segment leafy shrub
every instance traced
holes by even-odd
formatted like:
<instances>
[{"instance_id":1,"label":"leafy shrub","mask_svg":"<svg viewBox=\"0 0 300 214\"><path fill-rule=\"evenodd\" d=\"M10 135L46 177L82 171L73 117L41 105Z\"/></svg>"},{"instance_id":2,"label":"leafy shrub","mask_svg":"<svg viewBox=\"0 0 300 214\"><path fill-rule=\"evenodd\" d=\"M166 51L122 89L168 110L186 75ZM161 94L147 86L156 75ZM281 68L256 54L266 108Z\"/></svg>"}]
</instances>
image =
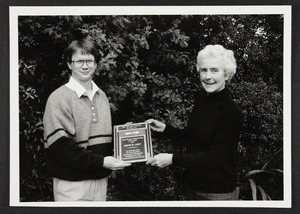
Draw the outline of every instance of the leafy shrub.
<instances>
[{"instance_id":1,"label":"leafy shrub","mask_svg":"<svg viewBox=\"0 0 300 214\"><path fill-rule=\"evenodd\" d=\"M251 83L243 82L231 85L231 89L236 100L243 110L244 119L243 126L240 138L239 151L239 171L242 199L247 199L251 198L250 191L247 180L244 179L245 174L254 169L260 169L271 159L273 155L283 147L283 100L282 93L276 91L273 86L269 86L259 78L257 83ZM268 186L271 198L282 199L283 195L282 188L272 189L274 187L274 183L282 184L282 176L274 177L275 180L263 181L263 186ZM282 155L277 156L278 160L272 162L274 168L283 169L283 159Z\"/></svg>"}]
</instances>

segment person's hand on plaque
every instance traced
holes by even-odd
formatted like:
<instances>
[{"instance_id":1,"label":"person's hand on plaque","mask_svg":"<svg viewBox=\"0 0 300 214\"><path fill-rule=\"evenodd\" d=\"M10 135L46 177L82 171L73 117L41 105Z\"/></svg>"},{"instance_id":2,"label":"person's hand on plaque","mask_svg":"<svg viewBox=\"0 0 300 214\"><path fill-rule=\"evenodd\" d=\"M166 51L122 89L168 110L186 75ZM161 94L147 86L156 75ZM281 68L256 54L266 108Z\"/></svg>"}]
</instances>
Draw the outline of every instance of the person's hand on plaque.
<instances>
[{"instance_id":1,"label":"person's hand on plaque","mask_svg":"<svg viewBox=\"0 0 300 214\"><path fill-rule=\"evenodd\" d=\"M163 168L172 164L172 162L173 154L165 153L161 153L154 156L154 157L149 159L146 163L146 165L149 165L161 168Z\"/></svg>"},{"instance_id":2,"label":"person's hand on plaque","mask_svg":"<svg viewBox=\"0 0 300 214\"><path fill-rule=\"evenodd\" d=\"M120 170L125 168L126 167L131 166L131 163L128 163L117 159L111 156L106 156L105 158L104 156L103 167L111 170Z\"/></svg>"},{"instance_id":3,"label":"person's hand on plaque","mask_svg":"<svg viewBox=\"0 0 300 214\"><path fill-rule=\"evenodd\" d=\"M163 132L165 130L166 124L163 123L157 120L153 119L149 119L144 122L148 123L150 125L151 129L152 130L156 132Z\"/></svg>"}]
</instances>

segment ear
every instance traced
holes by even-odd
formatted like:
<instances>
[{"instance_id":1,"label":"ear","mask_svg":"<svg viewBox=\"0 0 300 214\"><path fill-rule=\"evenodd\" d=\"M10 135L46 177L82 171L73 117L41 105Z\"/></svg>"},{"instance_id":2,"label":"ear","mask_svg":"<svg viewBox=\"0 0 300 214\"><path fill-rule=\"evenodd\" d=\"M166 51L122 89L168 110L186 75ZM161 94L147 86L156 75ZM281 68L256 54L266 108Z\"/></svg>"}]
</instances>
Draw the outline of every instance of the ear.
<instances>
[{"instance_id":1,"label":"ear","mask_svg":"<svg viewBox=\"0 0 300 214\"><path fill-rule=\"evenodd\" d=\"M229 74L225 72L224 76L225 74L225 80L228 81L230 77L230 75Z\"/></svg>"},{"instance_id":2,"label":"ear","mask_svg":"<svg viewBox=\"0 0 300 214\"><path fill-rule=\"evenodd\" d=\"M200 67L197 63L196 65L196 69L199 73Z\"/></svg>"},{"instance_id":3,"label":"ear","mask_svg":"<svg viewBox=\"0 0 300 214\"><path fill-rule=\"evenodd\" d=\"M67 62L68 67L71 71L72 69L71 63Z\"/></svg>"}]
</instances>

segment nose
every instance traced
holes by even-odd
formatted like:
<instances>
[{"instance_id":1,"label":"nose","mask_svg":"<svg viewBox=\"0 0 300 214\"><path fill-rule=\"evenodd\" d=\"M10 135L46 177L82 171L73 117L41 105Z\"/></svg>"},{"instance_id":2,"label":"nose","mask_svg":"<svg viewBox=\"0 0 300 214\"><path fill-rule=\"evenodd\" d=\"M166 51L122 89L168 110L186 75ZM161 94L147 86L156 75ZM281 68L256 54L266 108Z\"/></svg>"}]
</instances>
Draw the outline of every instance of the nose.
<instances>
[{"instance_id":1,"label":"nose","mask_svg":"<svg viewBox=\"0 0 300 214\"><path fill-rule=\"evenodd\" d=\"M209 71L207 71L205 77L205 79L210 79L212 76L211 72Z\"/></svg>"},{"instance_id":2,"label":"nose","mask_svg":"<svg viewBox=\"0 0 300 214\"><path fill-rule=\"evenodd\" d=\"M88 68L87 61L84 61L82 67L83 68Z\"/></svg>"}]
</instances>

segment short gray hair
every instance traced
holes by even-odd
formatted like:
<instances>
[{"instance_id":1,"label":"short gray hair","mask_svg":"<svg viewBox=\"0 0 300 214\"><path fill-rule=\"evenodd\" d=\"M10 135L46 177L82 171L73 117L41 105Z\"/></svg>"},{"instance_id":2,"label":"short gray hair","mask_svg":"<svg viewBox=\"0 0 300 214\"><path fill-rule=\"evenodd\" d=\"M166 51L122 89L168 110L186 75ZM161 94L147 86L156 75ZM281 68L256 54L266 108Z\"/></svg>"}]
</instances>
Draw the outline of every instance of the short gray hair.
<instances>
[{"instance_id":1,"label":"short gray hair","mask_svg":"<svg viewBox=\"0 0 300 214\"><path fill-rule=\"evenodd\" d=\"M236 66L237 68L236 62L233 51L225 48L221 45L215 44L217 45L208 45L203 49L198 52L197 59L197 71L201 66L201 61L202 59L213 58L217 58L221 60L223 69L224 69L226 74L230 76L229 77L228 80L229 82L236 72Z\"/></svg>"}]
</instances>

